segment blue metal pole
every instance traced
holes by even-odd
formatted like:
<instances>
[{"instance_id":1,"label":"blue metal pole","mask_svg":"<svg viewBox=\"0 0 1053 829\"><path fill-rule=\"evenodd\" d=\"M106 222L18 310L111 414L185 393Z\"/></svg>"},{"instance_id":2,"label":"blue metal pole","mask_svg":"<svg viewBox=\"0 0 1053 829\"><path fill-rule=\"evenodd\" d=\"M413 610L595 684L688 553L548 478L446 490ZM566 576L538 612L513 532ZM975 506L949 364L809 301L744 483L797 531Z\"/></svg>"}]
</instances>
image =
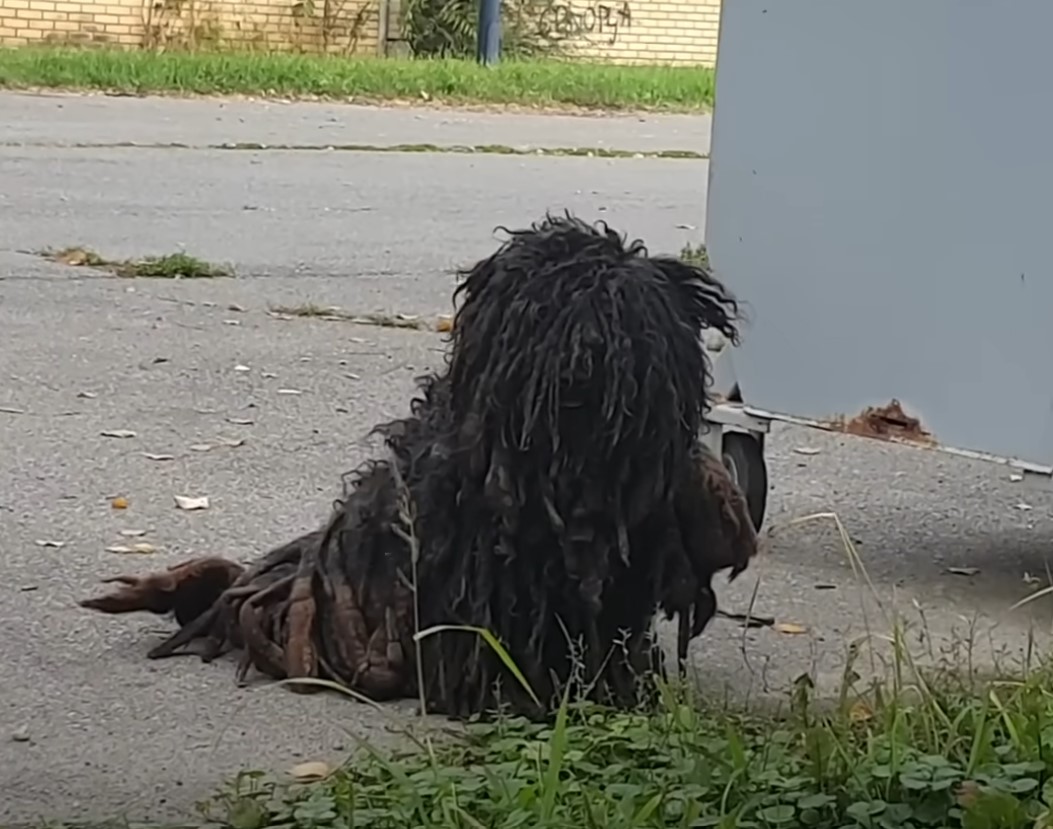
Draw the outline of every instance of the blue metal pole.
<instances>
[{"instance_id":1,"label":"blue metal pole","mask_svg":"<svg viewBox=\"0 0 1053 829\"><path fill-rule=\"evenodd\" d=\"M479 11L477 45L477 61L486 66L496 65L500 57L501 33L501 0L480 0Z\"/></svg>"}]
</instances>

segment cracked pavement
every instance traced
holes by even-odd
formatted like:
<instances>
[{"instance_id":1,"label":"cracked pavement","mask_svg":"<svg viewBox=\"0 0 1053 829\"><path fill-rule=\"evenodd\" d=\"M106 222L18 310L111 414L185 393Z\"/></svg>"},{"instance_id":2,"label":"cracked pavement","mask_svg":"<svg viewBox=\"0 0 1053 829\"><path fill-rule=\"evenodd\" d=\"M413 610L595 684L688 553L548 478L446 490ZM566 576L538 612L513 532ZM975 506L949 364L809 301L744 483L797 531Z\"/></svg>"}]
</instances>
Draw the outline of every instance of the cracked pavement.
<instances>
[{"instance_id":1,"label":"cracked pavement","mask_svg":"<svg viewBox=\"0 0 1053 829\"><path fill-rule=\"evenodd\" d=\"M391 740L382 720L361 705L331 696L302 697L261 683L238 689L230 659L205 666L192 657L148 663L143 654L168 623L146 617L102 617L75 607L108 574L157 568L203 552L248 558L317 524L338 492L340 475L366 456L369 425L405 411L414 376L442 358L439 334L267 315L268 306L310 303L353 310L435 314L450 312L451 270L493 251L495 225L519 226L564 207L646 240L653 250L673 251L702 237L707 169L706 161L64 146L127 143L399 144L414 143L603 146L636 151L708 149L708 118L684 116L540 116L247 101L3 94L0 99L0 349L0 649L0 822L113 817L160 820L178 816L241 767L281 771L304 759L338 760L356 738ZM692 651L706 689L748 696L776 694L806 669L833 688L850 637L889 631L876 600L924 621L936 651L974 631L974 659L989 663L1025 649L1029 626L1044 638L1052 624L1047 601L1008 611L1027 591L1024 578L1044 577L1050 535L1049 494L1026 489L997 467L916 449L778 426L768 444L771 538L763 558L730 588L718 582L719 601L728 612L754 611L807 629L794 636L718 618ZM168 281L119 279L103 272L54 265L31 252L82 244L114 259L185 251L236 267L235 279ZM829 521L789 527L793 517L836 511L855 540L875 590L860 586ZM120 530L140 530L158 553L123 557L104 548L129 541ZM174 509L173 495L208 495L211 509L189 513ZM189 448L222 438L246 441L203 453ZM134 430L135 438L106 438L102 430ZM115 494L129 499L127 511L110 508ZM950 574L948 567L977 569L973 576ZM143 453L174 455L171 461L150 460ZM411 703L388 707L404 717Z\"/></svg>"}]
</instances>

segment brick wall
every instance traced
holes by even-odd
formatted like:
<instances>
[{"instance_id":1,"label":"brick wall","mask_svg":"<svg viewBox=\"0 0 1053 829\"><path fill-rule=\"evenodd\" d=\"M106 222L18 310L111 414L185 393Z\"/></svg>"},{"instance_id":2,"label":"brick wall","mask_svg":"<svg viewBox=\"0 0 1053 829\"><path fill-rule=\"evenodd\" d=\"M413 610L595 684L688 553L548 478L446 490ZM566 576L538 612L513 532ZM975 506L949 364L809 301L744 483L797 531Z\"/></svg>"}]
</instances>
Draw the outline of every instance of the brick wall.
<instances>
[{"instance_id":1,"label":"brick wall","mask_svg":"<svg viewBox=\"0 0 1053 829\"><path fill-rule=\"evenodd\" d=\"M560 41L568 54L577 58L615 63L713 65L716 57L721 0L553 0L537 14L539 34Z\"/></svg>"},{"instance_id":2,"label":"brick wall","mask_svg":"<svg viewBox=\"0 0 1053 829\"><path fill-rule=\"evenodd\" d=\"M381 9L398 6L397 0L139 0L0 0L0 45L23 45L40 42L123 45L220 47L283 51L321 51L350 54L378 54L386 25L381 25ZM721 0L528 0L530 15L540 35L559 43L572 58L615 63L714 65Z\"/></svg>"},{"instance_id":3,"label":"brick wall","mask_svg":"<svg viewBox=\"0 0 1053 829\"><path fill-rule=\"evenodd\" d=\"M141 45L246 48L272 51L285 50L316 51L325 48L334 53L377 54L379 31L379 0L330 0L326 10L326 0L121 0L0 0L0 44L23 45L39 42L137 46Z\"/></svg>"}]
</instances>

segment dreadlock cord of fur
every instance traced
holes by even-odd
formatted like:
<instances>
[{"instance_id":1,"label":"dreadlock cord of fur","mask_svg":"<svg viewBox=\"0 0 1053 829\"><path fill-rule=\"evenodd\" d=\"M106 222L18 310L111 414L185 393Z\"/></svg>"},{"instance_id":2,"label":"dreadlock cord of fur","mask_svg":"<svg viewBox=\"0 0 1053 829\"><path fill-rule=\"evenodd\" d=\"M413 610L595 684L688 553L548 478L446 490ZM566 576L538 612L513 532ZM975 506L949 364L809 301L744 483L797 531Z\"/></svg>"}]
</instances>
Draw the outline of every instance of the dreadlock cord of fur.
<instances>
[{"instance_id":1,"label":"dreadlock cord of fur","mask_svg":"<svg viewBox=\"0 0 1053 829\"><path fill-rule=\"evenodd\" d=\"M332 678L377 699L423 694L431 710L461 717L491 710L500 703L529 716L545 715L568 684L599 701L628 706L639 700L641 674L663 670L651 624L656 610L681 617L680 658L716 610L711 576L724 569L742 572L756 548L743 498L718 460L708 456L699 439L708 405L709 364L700 333L710 327L736 343L736 302L707 270L667 257L650 257L641 241L627 242L605 225L591 227L567 214L517 231L493 254L465 272L454 297L461 299L444 370L424 377L406 418L378 425L391 457L367 463L351 475L326 527L272 551L247 571L211 564L212 586L180 620L183 628L154 652L164 656L202 636L216 653L228 644L244 649L243 664L274 676ZM103 612L170 609L199 577L185 569L162 583L147 577L124 587L120 600L104 598L83 603ZM453 630L413 641L417 626L471 626L487 629L503 643L543 705L517 686L495 653L479 637ZM408 502L413 526L403 527Z\"/></svg>"}]
</instances>

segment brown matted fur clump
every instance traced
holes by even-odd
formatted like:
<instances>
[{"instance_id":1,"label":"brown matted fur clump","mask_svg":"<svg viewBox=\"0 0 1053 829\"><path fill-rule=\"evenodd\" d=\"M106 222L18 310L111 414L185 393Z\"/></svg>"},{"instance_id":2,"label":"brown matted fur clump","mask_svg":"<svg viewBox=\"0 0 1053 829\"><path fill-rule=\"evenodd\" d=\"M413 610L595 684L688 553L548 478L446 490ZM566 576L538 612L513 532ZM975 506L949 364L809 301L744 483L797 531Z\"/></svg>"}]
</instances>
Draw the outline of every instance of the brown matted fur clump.
<instances>
[{"instance_id":1,"label":"brown matted fur clump","mask_svg":"<svg viewBox=\"0 0 1053 829\"><path fill-rule=\"evenodd\" d=\"M640 241L629 243L605 225L590 226L567 214L512 233L496 252L467 270L454 295L461 299L444 368L423 378L408 417L375 427L391 453L352 472L326 526L269 552L248 569L220 558L193 559L161 573L107 579L122 583L115 592L80 603L106 613L174 611L181 628L148 655L167 657L196 639L204 639L203 659L212 659L232 647L242 650L239 679L252 667L274 678L329 678L377 700L422 694L431 711L462 717L492 710L498 701L527 716L544 716L569 683L581 683L590 699L628 706L638 701L639 677L664 668L652 631L656 612L679 616L679 658L717 611L711 579L719 571L742 572L757 548L743 495L701 443L710 373L701 333L711 327L735 342L737 303L705 268L671 257L651 256ZM501 641L531 686L542 708L510 678L500 659L481 637L456 630L414 639L415 632L438 625L485 627Z\"/></svg>"}]
</instances>

